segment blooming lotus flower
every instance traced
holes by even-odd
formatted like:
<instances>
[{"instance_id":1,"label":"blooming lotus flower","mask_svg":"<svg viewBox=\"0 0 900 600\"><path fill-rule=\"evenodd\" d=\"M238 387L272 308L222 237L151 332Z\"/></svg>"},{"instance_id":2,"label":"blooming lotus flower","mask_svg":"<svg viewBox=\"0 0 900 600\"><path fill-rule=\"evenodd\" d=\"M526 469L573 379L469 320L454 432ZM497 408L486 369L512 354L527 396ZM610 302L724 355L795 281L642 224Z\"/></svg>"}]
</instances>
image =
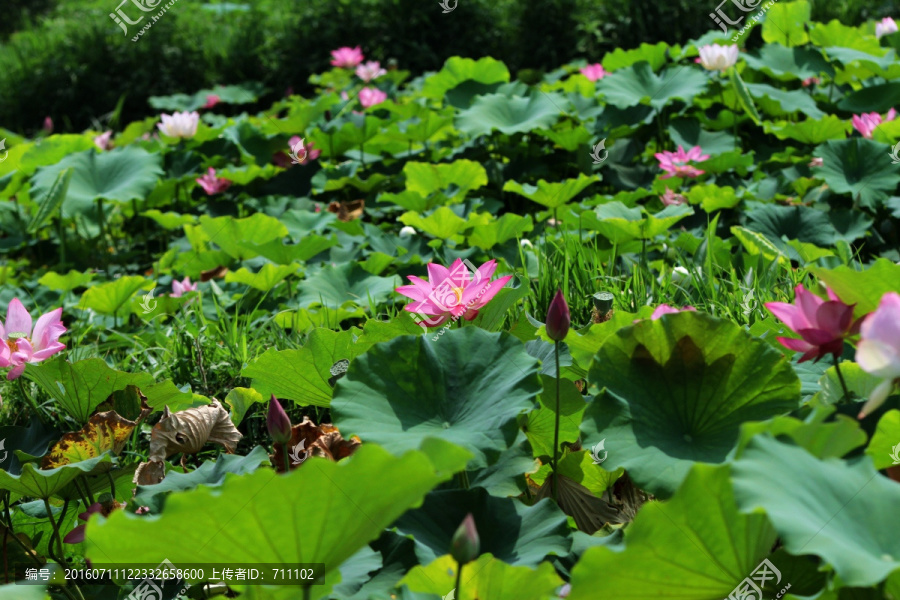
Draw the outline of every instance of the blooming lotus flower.
<instances>
[{"instance_id":1,"label":"blooming lotus flower","mask_svg":"<svg viewBox=\"0 0 900 600\"><path fill-rule=\"evenodd\" d=\"M737 45L733 45L721 46L717 44L713 44L703 46L699 48L699 63L707 70L713 70L724 71L733 66L737 61L739 53L739 49Z\"/></svg>"},{"instance_id":2,"label":"blooming lotus flower","mask_svg":"<svg viewBox=\"0 0 900 600\"><path fill-rule=\"evenodd\" d=\"M474 560L478 557L480 546L480 541L475 524L474 518L472 514L468 513L459 527L456 531L451 541L450 555L460 564L465 564Z\"/></svg>"},{"instance_id":3,"label":"blooming lotus flower","mask_svg":"<svg viewBox=\"0 0 900 600\"><path fill-rule=\"evenodd\" d=\"M19 300L15 297L8 305L6 322L0 328L0 368L13 366L6 378L11 381L18 378L24 371L27 364L36 364L65 349L65 345L59 342L59 337L67 331L61 320L62 307L41 316L32 330L32 317Z\"/></svg>"},{"instance_id":4,"label":"blooming lotus flower","mask_svg":"<svg viewBox=\"0 0 900 600\"><path fill-rule=\"evenodd\" d=\"M292 430L292 424L287 414L275 396L272 393L268 408L266 423L268 431L274 442L283 444L291 440Z\"/></svg>"},{"instance_id":5,"label":"blooming lotus flower","mask_svg":"<svg viewBox=\"0 0 900 600\"><path fill-rule=\"evenodd\" d=\"M364 108L367 108L378 104L384 101L387 97L386 93L376 88L364 87L366 88L361 89L358 95L360 102Z\"/></svg>"},{"instance_id":6,"label":"blooming lotus flower","mask_svg":"<svg viewBox=\"0 0 900 600\"><path fill-rule=\"evenodd\" d=\"M560 289L559 288L549 307L546 319L546 331L549 338L554 341L561 341L565 339L568 333L570 327L571 321L569 308Z\"/></svg>"},{"instance_id":7,"label":"blooming lotus flower","mask_svg":"<svg viewBox=\"0 0 900 600\"><path fill-rule=\"evenodd\" d=\"M811 77L804 79L801 83L802 87L809 87L815 84L819 84L821 80L817 77Z\"/></svg>"},{"instance_id":8,"label":"blooming lotus flower","mask_svg":"<svg viewBox=\"0 0 900 600\"><path fill-rule=\"evenodd\" d=\"M660 304L654 311L651 316L651 320L656 320L666 314L673 314L683 312L685 311L696 312L696 309L692 306L687 306L681 309L664 304Z\"/></svg>"},{"instance_id":9,"label":"blooming lotus flower","mask_svg":"<svg viewBox=\"0 0 900 600\"><path fill-rule=\"evenodd\" d=\"M172 280L172 285L173 291L171 295L173 297L182 297L186 293L196 291L198 290L198 283L192 283L189 277L185 277L183 281L180 282L176 280Z\"/></svg>"},{"instance_id":10,"label":"blooming lotus flower","mask_svg":"<svg viewBox=\"0 0 900 600\"><path fill-rule=\"evenodd\" d=\"M875 34L878 39L885 35L897 32L898 31L898 27L894 20L890 17L886 17L875 24Z\"/></svg>"},{"instance_id":11,"label":"blooming lotus flower","mask_svg":"<svg viewBox=\"0 0 900 600\"><path fill-rule=\"evenodd\" d=\"M702 150L700 146L695 146L686 152L680 144L677 152L665 151L654 155L660 163L659 167L667 173L660 179L667 179L675 176L692 178L704 174L705 172L687 164L689 161L704 161L710 158L709 155L702 154Z\"/></svg>"},{"instance_id":12,"label":"blooming lotus flower","mask_svg":"<svg viewBox=\"0 0 900 600\"><path fill-rule=\"evenodd\" d=\"M417 234L416 229L410 226L404 226L399 233L399 238L404 238L412 236Z\"/></svg>"},{"instance_id":13,"label":"blooming lotus flower","mask_svg":"<svg viewBox=\"0 0 900 600\"><path fill-rule=\"evenodd\" d=\"M99 135L94 137L93 142L99 149L104 150L109 150L112 145L111 142L111 137L113 132L110 130Z\"/></svg>"},{"instance_id":14,"label":"blooming lotus flower","mask_svg":"<svg viewBox=\"0 0 900 600\"><path fill-rule=\"evenodd\" d=\"M220 96L215 94L210 94L206 96L206 101L202 108L207 109L212 108L218 104L221 100Z\"/></svg>"},{"instance_id":15,"label":"blooming lotus flower","mask_svg":"<svg viewBox=\"0 0 900 600\"><path fill-rule=\"evenodd\" d=\"M874 112L852 116L852 125L864 138L871 139L874 129L883 122L893 120L897 113L892 107L882 120L881 114Z\"/></svg>"},{"instance_id":16,"label":"blooming lotus flower","mask_svg":"<svg viewBox=\"0 0 900 600\"><path fill-rule=\"evenodd\" d=\"M220 178L216 177L216 170L210 166L206 175L195 180L204 190L209 195L221 193L228 189L232 182L224 178Z\"/></svg>"},{"instance_id":17,"label":"blooming lotus flower","mask_svg":"<svg viewBox=\"0 0 900 600\"><path fill-rule=\"evenodd\" d=\"M609 74L600 63L594 63L586 66L580 69L579 72L593 82L597 81Z\"/></svg>"},{"instance_id":18,"label":"blooming lotus flower","mask_svg":"<svg viewBox=\"0 0 900 600\"><path fill-rule=\"evenodd\" d=\"M676 194L672 189L667 188L663 195L659 196L659 197L663 204L667 206L674 205L682 205L687 202L686 197L680 194Z\"/></svg>"},{"instance_id":19,"label":"blooming lotus flower","mask_svg":"<svg viewBox=\"0 0 900 600\"><path fill-rule=\"evenodd\" d=\"M162 133L170 137L177 138L192 138L196 133L199 121L199 113L195 111L191 112L176 112L172 115L164 114L161 115L161 122L157 126Z\"/></svg>"},{"instance_id":20,"label":"blooming lotus flower","mask_svg":"<svg viewBox=\"0 0 900 600\"><path fill-rule=\"evenodd\" d=\"M365 63L358 65L355 72L356 76L366 82L371 81L386 74L388 72L381 67L379 61L369 61Z\"/></svg>"},{"instance_id":21,"label":"blooming lotus flower","mask_svg":"<svg viewBox=\"0 0 900 600\"><path fill-rule=\"evenodd\" d=\"M346 68L352 68L357 66L364 59L360 46L354 48L346 47L342 47L335 50L331 51L332 56L331 65L335 67Z\"/></svg>"},{"instance_id":22,"label":"blooming lotus flower","mask_svg":"<svg viewBox=\"0 0 900 600\"><path fill-rule=\"evenodd\" d=\"M852 322L854 305L846 305L832 291L828 290L829 301L825 301L807 290L800 283L795 289L795 304L772 302L765 304L766 308L793 331L801 336L801 339L778 337L777 339L784 347L804 353L798 362L802 362L815 358L815 362L828 354L832 354L836 358L842 353L844 337L857 333L861 321Z\"/></svg>"},{"instance_id":23,"label":"blooming lotus flower","mask_svg":"<svg viewBox=\"0 0 900 600\"><path fill-rule=\"evenodd\" d=\"M429 263L427 267L429 278L427 282L415 276L407 276L413 284L396 288L397 292L414 300L403 308L408 312L417 313L436 318L431 323L435 326L443 324L451 318L455 320L462 317L470 321L474 319L478 313L512 277L512 275L502 277L494 281L490 280L496 268L496 260L491 260L485 263L472 274L461 259L456 259L449 269L435 263Z\"/></svg>"},{"instance_id":24,"label":"blooming lotus flower","mask_svg":"<svg viewBox=\"0 0 900 600\"><path fill-rule=\"evenodd\" d=\"M811 161L808 164L809 167L822 167L824 166L824 162L823 158L819 157L813 157Z\"/></svg>"},{"instance_id":25,"label":"blooming lotus flower","mask_svg":"<svg viewBox=\"0 0 900 600\"><path fill-rule=\"evenodd\" d=\"M871 392L868 400L857 417L861 419L875 410L885 401L900 378L900 294L893 291L882 296L879 306L874 313L866 316L861 326L861 339L857 347L856 360L863 370L884 380Z\"/></svg>"}]
</instances>

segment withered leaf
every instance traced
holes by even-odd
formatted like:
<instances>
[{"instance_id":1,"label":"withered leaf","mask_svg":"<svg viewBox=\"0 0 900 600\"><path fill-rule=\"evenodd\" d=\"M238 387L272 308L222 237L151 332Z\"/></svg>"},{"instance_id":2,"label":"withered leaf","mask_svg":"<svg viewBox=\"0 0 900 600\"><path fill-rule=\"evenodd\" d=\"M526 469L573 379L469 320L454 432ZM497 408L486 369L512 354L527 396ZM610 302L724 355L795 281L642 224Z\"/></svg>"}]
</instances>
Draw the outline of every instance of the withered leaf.
<instances>
[{"instance_id":1,"label":"withered leaf","mask_svg":"<svg viewBox=\"0 0 900 600\"><path fill-rule=\"evenodd\" d=\"M166 406L163 417L152 429L151 436L149 459L161 461L175 453L194 454L200 451L207 442L218 443L225 447L227 453L233 453L238 442L243 437L231 421L229 414L214 398L212 404L171 413Z\"/></svg>"},{"instance_id":2,"label":"withered leaf","mask_svg":"<svg viewBox=\"0 0 900 600\"><path fill-rule=\"evenodd\" d=\"M279 472L284 472L284 453L286 447L289 454L292 448L300 447L298 454L305 453L305 456L314 456L326 458L332 461L337 461L352 455L361 444L359 438L355 436L348 440L344 439L336 427L330 423L319 426L305 416L302 422L293 426L291 440L286 444L274 443L274 454L270 457L274 468ZM302 463L294 464L292 460L291 469L299 467Z\"/></svg>"},{"instance_id":3,"label":"withered leaf","mask_svg":"<svg viewBox=\"0 0 900 600\"><path fill-rule=\"evenodd\" d=\"M64 434L60 440L53 445L49 453L42 459L41 469L52 469L66 464L78 462L95 457L110 449L116 455L123 449L137 422L125 419L114 411L107 411L93 415L81 430Z\"/></svg>"},{"instance_id":4,"label":"withered leaf","mask_svg":"<svg viewBox=\"0 0 900 600\"><path fill-rule=\"evenodd\" d=\"M141 463L135 472L132 482L138 485L153 485L161 482L165 476L165 462L158 460L149 460L151 461Z\"/></svg>"},{"instance_id":5,"label":"withered leaf","mask_svg":"<svg viewBox=\"0 0 900 600\"><path fill-rule=\"evenodd\" d=\"M559 485L558 495L559 505L565 514L572 516L578 529L588 534L592 534L600 529L607 523L620 523L620 517L617 509L605 501L597 497L586 488L574 480L563 475L558 475ZM538 500L552 497L552 482L554 475L550 473L538 492L537 496Z\"/></svg>"},{"instance_id":6,"label":"withered leaf","mask_svg":"<svg viewBox=\"0 0 900 600\"><path fill-rule=\"evenodd\" d=\"M223 278L228 271L227 267L221 265L212 269L201 272L200 277L200 281L203 282L209 281L213 279L219 279Z\"/></svg>"},{"instance_id":7,"label":"withered leaf","mask_svg":"<svg viewBox=\"0 0 900 600\"><path fill-rule=\"evenodd\" d=\"M365 205L365 201L362 198L348 202L340 202L334 201L329 204L327 208L328 211L337 214L339 221L349 222L362 216Z\"/></svg>"}]
</instances>

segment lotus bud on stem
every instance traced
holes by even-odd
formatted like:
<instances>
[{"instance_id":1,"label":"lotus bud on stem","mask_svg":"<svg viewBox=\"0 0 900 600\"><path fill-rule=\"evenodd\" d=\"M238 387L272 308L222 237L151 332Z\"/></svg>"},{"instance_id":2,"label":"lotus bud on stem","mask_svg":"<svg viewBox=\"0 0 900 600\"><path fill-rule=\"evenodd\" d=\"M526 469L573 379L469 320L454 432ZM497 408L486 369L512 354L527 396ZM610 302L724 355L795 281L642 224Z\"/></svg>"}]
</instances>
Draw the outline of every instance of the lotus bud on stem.
<instances>
[{"instance_id":1,"label":"lotus bud on stem","mask_svg":"<svg viewBox=\"0 0 900 600\"><path fill-rule=\"evenodd\" d=\"M556 399L553 456L552 467L553 471L551 483L553 499L558 505L558 470L559 436L560 396L560 354L559 343L567 337L571 321L569 308L560 289L559 288L549 307L546 320L546 331L549 338L554 341L556 373Z\"/></svg>"},{"instance_id":2,"label":"lotus bud on stem","mask_svg":"<svg viewBox=\"0 0 900 600\"><path fill-rule=\"evenodd\" d=\"M456 593L456 600L461 600L461 573L463 565L474 560L478 557L480 549L480 541L474 519L472 514L468 513L454 534L451 543L450 554L457 562Z\"/></svg>"}]
</instances>

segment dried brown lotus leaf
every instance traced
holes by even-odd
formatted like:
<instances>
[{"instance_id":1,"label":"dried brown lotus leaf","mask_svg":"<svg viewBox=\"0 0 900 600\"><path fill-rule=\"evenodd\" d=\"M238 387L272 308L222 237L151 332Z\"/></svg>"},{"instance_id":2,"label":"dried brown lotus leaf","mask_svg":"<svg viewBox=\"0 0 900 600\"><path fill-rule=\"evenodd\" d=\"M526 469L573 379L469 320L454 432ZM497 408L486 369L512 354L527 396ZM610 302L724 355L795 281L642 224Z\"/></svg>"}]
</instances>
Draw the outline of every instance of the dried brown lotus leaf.
<instances>
[{"instance_id":1,"label":"dried brown lotus leaf","mask_svg":"<svg viewBox=\"0 0 900 600\"><path fill-rule=\"evenodd\" d=\"M161 482L165 476L165 463L157 460L149 460L151 461L141 463L135 472L132 482L138 485L153 485Z\"/></svg>"},{"instance_id":2,"label":"dried brown lotus leaf","mask_svg":"<svg viewBox=\"0 0 900 600\"><path fill-rule=\"evenodd\" d=\"M172 413L166 408L163 418L152 428L149 460L162 460L176 453L194 454L200 451L207 442L219 443L226 448L227 453L232 453L242 436L232 422L228 412L215 400L209 405Z\"/></svg>"},{"instance_id":3,"label":"dried brown lotus leaf","mask_svg":"<svg viewBox=\"0 0 900 600\"><path fill-rule=\"evenodd\" d=\"M286 444L274 443L274 454L270 456L273 467L279 472L284 472L284 452L286 447L289 451L302 443L304 444L300 452L312 456L326 458L332 461L336 461L351 455L362 442L355 436L349 440L343 439L337 428L332 423L318 425L305 416L302 422L292 427L291 440ZM303 463L295 464L291 462L291 470L298 467Z\"/></svg>"},{"instance_id":4,"label":"dried brown lotus leaf","mask_svg":"<svg viewBox=\"0 0 900 600\"><path fill-rule=\"evenodd\" d=\"M112 410L94 414L81 430L64 434L60 440L54 444L50 451L43 459L41 465L41 469L51 469L67 464L74 463L96 457L109 450L116 454L120 454L137 423L124 418Z\"/></svg>"}]
</instances>

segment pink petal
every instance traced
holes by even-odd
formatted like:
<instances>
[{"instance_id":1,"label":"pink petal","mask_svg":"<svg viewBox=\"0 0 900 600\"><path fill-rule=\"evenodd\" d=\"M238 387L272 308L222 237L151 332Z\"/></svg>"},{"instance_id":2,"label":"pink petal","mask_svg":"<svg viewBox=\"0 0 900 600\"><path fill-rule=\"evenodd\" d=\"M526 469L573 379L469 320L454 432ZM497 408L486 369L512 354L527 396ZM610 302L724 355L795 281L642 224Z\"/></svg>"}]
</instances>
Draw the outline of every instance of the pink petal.
<instances>
[{"instance_id":1,"label":"pink petal","mask_svg":"<svg viewBox=\"0 0 900 600\"><path fill-rule=\"evenodd\" d=\"M815 319L817 327L828 332L834 337L842 337L851 325L853 313L853 307L845 304L839 301L829 301L823 303L817 310Z\"/></svg>"},{"instance_id":2,"label":"pink petal","mask_svg":"<svg viewBox=\"0 0 900 600\"><path fill-rule=\"evenodd\" d=\"M48 347L53 343L57 341L67 330L61 321L62 307L41 316L38 320L34 328L32 339L35 349L40 350Z\"/></svg>"},{"instance_id":3,"label":"pink petal","mask_svg":"<svg viewBox=\"0 0 900 600\"><path fill-rule=\"evenodd\" d=\"M802 352L807 352L815 350L817 348L801 339L782 337L775 338L785 347L792 350Z\"/></svg>"},{"instance_id":4,"label":"pink petal","mask_svg":"<svg viewBox=\"0 0 900 600\"><path fill-rule=\"evenodd\" d=\"M30 362L38 362L44 360L57 353L65 349L66 346L64 344L56 342L47 348L34 352Z\"/></svg>"},{"instance_id":5,"label":"pink petal","mask_svg":"<svg viewBox=\"0 0 900 600\"><path fill-rule=\"evenodd\" d=\"M11 381L16 379L21 376L27 366L24 364L20 364L11 370L7 375L7 380Z\"/></svg>"},{"instance_id":6,"label":"pink petal","mask_svg":"<svg viewBox=\"0 0 900 600\"><path fill-rule=\"evenodd\" d=\"M32 328L32 319L29 313L18 299L14 298L8 305L7 319L5 325L8 334L17 333L21 333L26 336L30 336Z\"/></svg>"},{"instance_id":7,"label":"pink petal","mask_svg":"<svg viewBox=\"0 0 900 600\"><path fill-rule=\"evenodd\" d=\"M900 294L893 292L883 295L876 311L867 316L860 329L862 340L873 340L894 348L896 352L900 355Z\"/></svg>"},{"instance_id":8,"label":"pink petal","mask_svg":"<svg viewBox=\"0 0 900 600\"><path fill-rule=\"evenodd\" d=\"M771 302L765 304L765 307L777 318L786 324L791 330L796 331L799 329L809 327L810 323L806 319L799 308L795 305L781 302Z\"/></svg>"},{"instance_id":9,"label":"pink petal","mask_svg":"<svg viewBox=\"0 0 900 600\"><path fill-rule=\"evenodd\" d=\"M819 306L823 304L824 300L813 294L807 290L800 283L795 289L795 304L799 307L806 322L812 325L815 323L815 317Z\"/></svg>"},{"instance_id":10,"label":"pink petal","mask_svg":"<svg viewBox=\"0 0 900 600\"><path fill-rule=\"evenodd\" d=\"M427 291L423 291L418 285L408 285L406 286L400 286L395 289L396 292L402 295L417 301L424 301L431 292L430 287Z\"/></svg>"},{"instance_id":11,"label":"pink petal","mask_svg":"<svg viewBox=\"0 0 900 600\"><path fill-rule=\"evenodd\" d=\"M797 331L805 341L814 346L822 346L830 343L835 340L835 336L828 331L823 329L811 328L804 328Z\"/></svg>"},{"instance_id":12,"label":"pink petal","mask_svg":"<svg viewBox=\"0 0 900 600\"><path fill-rule=\"evenodd\" d=\"M448 277L450 273L448 269L437 263L429 263L427 266L429 281L432 287L436 286Z\"/></svg>"},{"instance_id":13,"label":"pink petal","mask_svg":"<svg viewBox=\"0 0 900 600\"><path fill-rule=\"evenodd\" d=\"M881 378L892 379L900 377L900 352L897 347L875 339L864 339L859 342L856 354L856 361L864 371Z\"/></svg>"}]
</instances>

